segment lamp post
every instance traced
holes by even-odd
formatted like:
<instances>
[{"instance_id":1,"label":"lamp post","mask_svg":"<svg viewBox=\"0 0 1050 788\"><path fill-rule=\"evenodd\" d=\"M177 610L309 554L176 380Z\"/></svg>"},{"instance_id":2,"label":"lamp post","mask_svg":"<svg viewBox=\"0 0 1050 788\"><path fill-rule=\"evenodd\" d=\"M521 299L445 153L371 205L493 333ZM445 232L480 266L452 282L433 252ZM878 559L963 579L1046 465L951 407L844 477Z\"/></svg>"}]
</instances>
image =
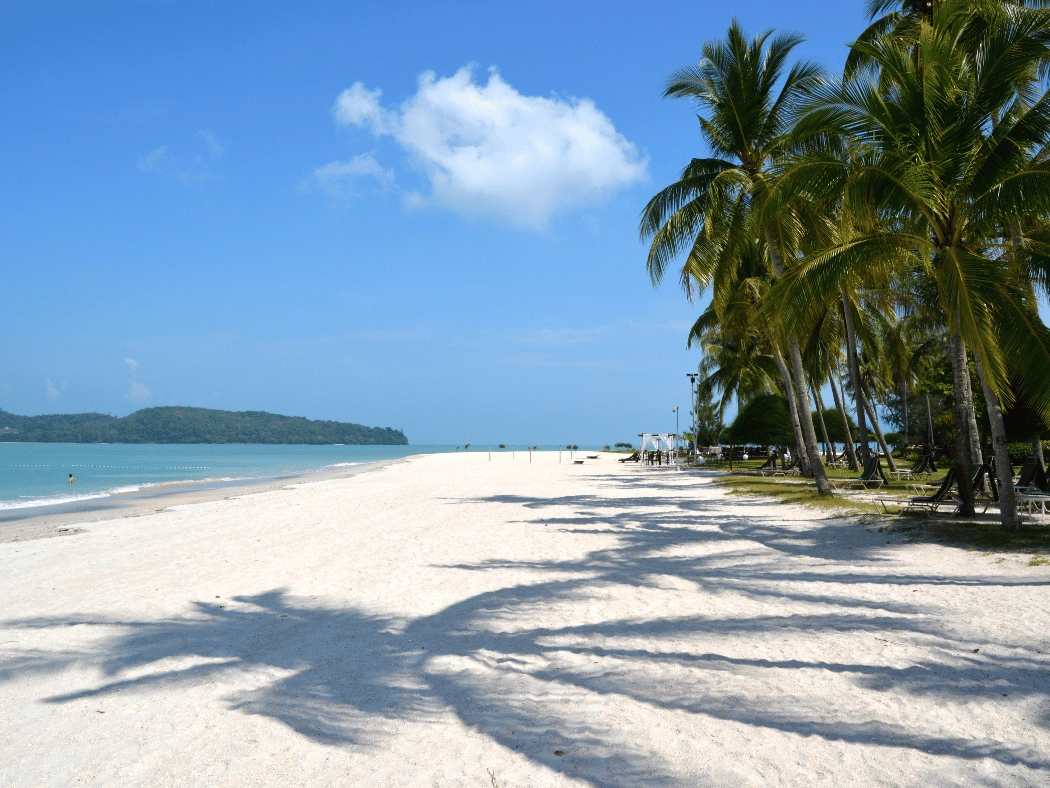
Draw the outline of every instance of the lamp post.
<instances>
[{"instance_id":1,"label":"lamp post","mask_svg":"<svg viewBox=\"0 0 1050 788\"><path fill-rule=\"evenodd\" d=\"M679 432L679 406L672 408L676 418L675 443L675 464L677 467L677 440Z\"/></svg>"},{"instance_id":2,"label":"lamp post","mask_svg":"<svg viewBox=\"0 0 1050 788\"><path fill-rule=\"evenodd\" d=\"M694 459L694 464L697 460L698 454L698 396L698 391L696 385L696 380L700 377L699 373L687 373L687 376L690 380L691 388L693 423Z\"/></svg>"}]
</instances>

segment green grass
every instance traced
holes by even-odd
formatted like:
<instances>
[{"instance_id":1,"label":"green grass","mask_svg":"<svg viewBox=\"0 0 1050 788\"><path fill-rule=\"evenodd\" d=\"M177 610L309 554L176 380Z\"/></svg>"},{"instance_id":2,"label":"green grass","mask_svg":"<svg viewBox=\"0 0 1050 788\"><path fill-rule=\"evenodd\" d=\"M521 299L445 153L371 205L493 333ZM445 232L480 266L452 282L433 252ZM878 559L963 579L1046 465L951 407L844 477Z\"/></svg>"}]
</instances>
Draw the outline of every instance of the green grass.
<instances>
[{"instance_id":1,"label":"green grass","mask_svg":"<svg viewBox=\"0 0 1050 788\"><path fill-rule=\"evenodd\" d=\"M881 531L901 535L909 541L922 542L932 542L965 549L969 551L981 550L983 555L1004 552L1035 552L1028 566L1050 565L1050 560L1041 555L1039 551L1050 551L1050 528L1026 525L1015 531L1003 530L997 522L976 522L951 519L921 519L908 517L887 521Z\"/></svg>"},{"instance_id":2,"label":"green grass","mask_svg":"<svg viewBox=\"0 0 1050 788\"><path fill-rule=\"evenodd\" d=\"M727 474L716 479L715 483L724 487L733 495L754 495L772 497L783 503L807 505L829 511L854 514L870 514L878 512L874 504L854 500L838 495L829 497L818 495L813 481L796 477L781 479L733 474Z\"/></svg>"},{"instance_id":3,"label":"green grass","mask_svg":"<svg viewBox=\"0 0 1050 788\"><path fill-rule=\"evenodd\" d=\"M728 473L715 479L715 483L727 489L730 494L768 497L783 503L804 505L840 514L880 515L881 532L898 535L911 542L937 543L973 551L982 550L985 555L1007 552L1035 553L1029 562L1029 566L1050 565L1050 559L1040 553L1050 553L1050 528L1026 524L1017 531L1005 531L994 521L975 522L950 519L928 519L921 515L913 516L882 515L874 504L837 494L832 497L818 496L813 480L791 477L785 479ZM907 493L907 482L893 482L879 490L904 497ZM828 469L832 478L849 478L857 475L847 470Z\"/></svg>"}]
</instances>

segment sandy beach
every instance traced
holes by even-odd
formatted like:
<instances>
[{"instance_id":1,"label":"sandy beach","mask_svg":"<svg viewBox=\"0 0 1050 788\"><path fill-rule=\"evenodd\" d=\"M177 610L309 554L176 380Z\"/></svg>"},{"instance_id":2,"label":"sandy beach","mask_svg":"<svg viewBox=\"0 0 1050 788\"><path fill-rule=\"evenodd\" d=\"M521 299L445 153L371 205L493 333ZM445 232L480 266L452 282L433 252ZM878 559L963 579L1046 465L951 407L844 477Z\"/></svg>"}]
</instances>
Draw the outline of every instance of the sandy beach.
<instances>
[{"instance_id":1,"label":"sandy beach","mask_svg":"<svg viewBox=\"0 0 1050 788\"><path fill-rule=\"evenodd\" d=\"M878 526L760 500L725 496L707 474L622 466L609 455L576 466L552 453L485 456L483 452L415 457L347 478L311 479L216 500L177 503L157 512L85 523L71 536L0 542L0 784L7 786L87 785L630 786L1047 785L1050 777L1050 566L1029 566L1027 559L889 539Z\"/></svg>"}]
</instances>

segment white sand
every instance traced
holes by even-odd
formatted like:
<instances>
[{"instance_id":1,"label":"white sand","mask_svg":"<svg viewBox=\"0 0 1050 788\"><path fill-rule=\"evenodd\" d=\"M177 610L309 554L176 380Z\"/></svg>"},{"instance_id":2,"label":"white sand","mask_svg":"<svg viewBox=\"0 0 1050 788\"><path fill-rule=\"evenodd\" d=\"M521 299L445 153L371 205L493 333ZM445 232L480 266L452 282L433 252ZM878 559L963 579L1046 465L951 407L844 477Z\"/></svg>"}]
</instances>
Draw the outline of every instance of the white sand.
<instances>
[{"instance_id":1,"label":"white sand","mask_svg":"<svg viewBox=\"0 0 1050 788\"><path fill-rule=\"evenodd\" d=\"M1050 567L946 547L889 542L877 529L763 501L727 497L700 475L620 466L608 457L579 466L557 463L557 455L469 455L421 457L364 475L90 525L77 536L0 544L0 785L373 785L377 786L714 785L1050 785Z\"/></svg>"}]
</instances>

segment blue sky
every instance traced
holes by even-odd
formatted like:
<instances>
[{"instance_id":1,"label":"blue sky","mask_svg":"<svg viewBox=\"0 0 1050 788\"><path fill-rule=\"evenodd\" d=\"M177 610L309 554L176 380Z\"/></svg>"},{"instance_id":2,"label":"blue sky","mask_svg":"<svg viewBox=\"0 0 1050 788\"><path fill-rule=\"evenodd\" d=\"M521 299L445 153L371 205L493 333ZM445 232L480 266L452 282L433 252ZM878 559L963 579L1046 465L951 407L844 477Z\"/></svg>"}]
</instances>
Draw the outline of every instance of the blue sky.
<instances>
[{"instance_id":1,"label":"blue sky","mask_svg":"<svg viewBox=\"0 0 1050 788\"><path fill-rule=\"evenodd\" d=\"M413 443L606 443L674 426L673 406L688 410L688 373L699 360L684 338L700 307L687 302L673 278L656 291L648 283L636 218L648 198L702 150L691 106L659 97L671 70L696 61L703 41L723 34L734 13L750 33L771 26L808 35L798 54L840 68L847 41L863 27L862 2L527 3L177 2L35 2L0 3L0 157L0 265L4 290L0 323L0 408L21 414L98 411L120 415L151 405L185 404L236 410L253 409L403 428Z\"/></svg>"}]
</instances>

